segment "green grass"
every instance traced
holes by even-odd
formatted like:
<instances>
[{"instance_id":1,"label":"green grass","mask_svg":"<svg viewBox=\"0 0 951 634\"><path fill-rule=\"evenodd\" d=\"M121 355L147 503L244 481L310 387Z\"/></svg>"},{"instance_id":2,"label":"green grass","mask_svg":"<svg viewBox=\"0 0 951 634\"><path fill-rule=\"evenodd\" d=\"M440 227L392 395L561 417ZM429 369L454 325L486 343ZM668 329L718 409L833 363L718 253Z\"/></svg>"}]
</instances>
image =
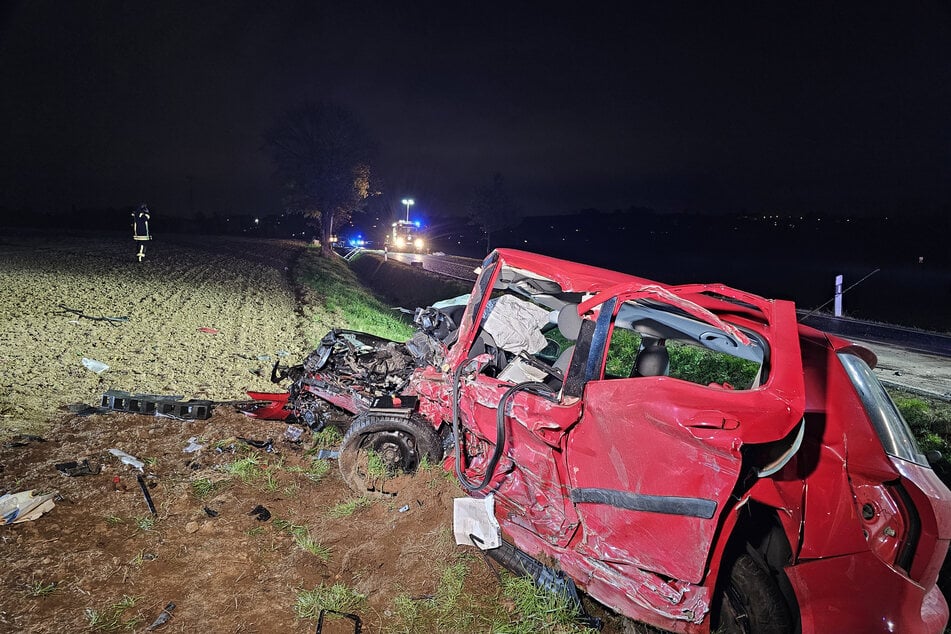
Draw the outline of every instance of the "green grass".
<instances>
[{"instance_id":1,"label":"green grass","mask_svg":"<svg viewBox=\"0 0 951 634\"><path fill-rule=\"evenodd\" d=\"M105 517L105 520L108 526L116 526L124 523L124 519L119 516L115 515L110 515Z\"/></svg>"},{"instance_id":2,"label":"green grass","mask_svg":"<svg viewBox=\"0 0 951 634\"><path fill-rule=\"evenodd\" d=\"M317 483L327 475L331 469L331 463L325 460L321 460L314 458L311 462L310 466L306 469L296 466L287 467L287 472L299 473L312 482Z\"/></svg>"},{"instance_id":3,"label":"green grass","mask_svg":"<svg viewBox=\"0 0 951 634\"><path fill-rule=\"evenodd\" d=\"M101 610L86 608L85 613L91 629L98 631L115 631L123 629L135 630L142 620L137 617L126 619L124 614L137 604L142 597L126 595L117 602Z\"/></svg>"},{"instance_id":4,"label":"green grass","mask_svg":"<svg viewBox=\"0 0 951 634\"><path fill-rule=\"evenodd\" d=\"M339 583L329 586L323 583L311 590L298 590L295 612L299 618L310 619L317 619L321 610L332 610L347 613L354 613L361 607L366 598L348 586Z\"/></svg>"},{"instance_id":5,"label":"green grass","mask_svg":"<svg viewBox=\"0 0 951 634\"><path fill-rule=\"evenodd\" d=\"M191 482L191 488L193 496L201 500L213 496L228 486L228 481L213 481L207 478L202 478Z\"/></svg>"},{"instance_id":6,"label":"green grass","mask_svg":"<svg viewBox=\"0 0 951 634\"><path fill-rule=\"evenodd\" d=\"M433 603L437 606L436 624L442 630L461 629L469 625L468 619L469 617L468 610L458 610L463 593L463 586L469 570L467 561L457 561L444 569L440 577L440 581L435 594ZM457 622L460 617L464 618L465 622Z\"/></svg>"},{"instance_id":7,"label":"green grass","mask_svg":"<svg viewBox=\"0 0 951 634\"><path fill-rule=\"evenodd\" d=\"M695 346L672 342L668 345L671 370L670 376L702 385L727 383L738 389L749 389L759 369L758 363Z\"/></svg>"},{"instance_id":8,"label":"green grass","mask_svg":"<svg viewBox=\"0 0 951 634\"><path fill-rule=\"evenodd\" d=\"M278 475L281 470L294 471L296 468L284 468L282 458L272 463L264 461L256 454L251 454L222 466L222 470L229 475L237 478L243 483L255 486L265 492L276 492L282 487ZM193 485L193 493L200 498L212 492L227 487L227 482L220 482L213 484L209 482L196 481Z\"/></svg>"},{"instance_id":9,"label":"green grass","mask_svg":"<svg viewBox=\"0 0 951 634\"><path fill-rule=\"evenodd\" d=\"M42 597L47 596L55 592L57 586L56 582L46 583L42 581L34 581L26 585L25 590L26 594L31 597Z\"/></svg>"},{"instance_id":10,"label":"green grass","mask_svg":"<svg viewBox=\"0 0 951 634\"><path fill-rule=\"evenodd\" d=\"M670 361L670 369L669 376L701 385L728 383L738 389L748 389L756 375L760 364L696 346L670 340L667 344ZM628 377L633 367L640 344L640 335L635 331L616 328L612 334L605 371L607 375L617 377Z\"/></svg>"},{"instance_id":11,"label":"green grass","mask_svg":"<svg viewBox=\"0 0 951 634\"><path fill-rule=\"evenodd\" d=\"M914 395L896 388L888 388L887 391L911 429L922 451L926 452L939 451L942 457L931 462L936 474L947 486L951 487L951 403L936 399Z\"/></svg>"},{"instance_id":12,"label":"green grass","mask_svg":"<svg viewBox=\"0 0 951 634\"><path fill-rule=\"evenodd\" d=\"M373 451L366 451L367 461L367 475L370 480L386 480L394 475L387 467L386 463L380 455Z\"/></svg>"},{"instance_id":13,"label":"green grass","mask_svg":"<svg viewBox=\"0 0 951 634\"><path fill-rule=\"evenodd\" d=\"M294 524L288 520L277 518L272 523L277 529L288 532L293 536L295 544L303 550L315 556L323 562L329 561L332 553L331 549L323 545L313 537L308 527L301 525Z\"/></svg>"},{"instance_id":14,"label":"green grass","mask_svg":"<svg viewBox=\"0 0 951 634\"><path fill-rule=\"evenodd\" d=\"M469 570L466 561L456 561L443 569L435 592L429 597L422 599L414 599L405 594L398 595L394 601L394 610L396 618L390 625L390 631L397 632L430 631L463 631L471 625L472 613L459 603L463 595L462 589Z\"/></svg>"},{"instance_id":15,"label":"green grass","mask_svg":"<svg viewBox=\"0 0 951 634\"><path fill-rule=\"evenodd\" d=\"M139 567L143 564L144 560L144 551L140 550L129 562L130 565L134 567Z\"/></svg>"},{"instance_id":16,"label":"green grass","mask_svg":"<svg viewBox=\"0 0 951 634\"><path fill-rule=\"evenodd\" d=\"M486 618L487 611L499 620L501 611L492 597L470 595L464 591L464 585L469 572L469 558L463 555L442 569L438 583L432 595L416 599L406 594L400 594L393 601L393 618L386 624L385 631L397 634L407 634L419 632L443 632L488 631L488 625L492 618Z\"/></svg>"},{"instance_id":17,"label":"green grass","mask_svg":"<svg viewBox=\"0 0 951 634\"><path fill-rule=\"evenodd\" d=\"M917 396L895 389L890 389L889 394L919 442L923 451L936 450L947 453L951 447L948 440L951 435L951 403Z\"/></svg>"},{"instance_id":18,"label":"green grass","mask_svg":"<svg viewBox=\"0 0 951 634\"><path fill-rule=\"evenodd\" d=\"M321 258L315 249L308 249L301 257L297 269L297 284L313 290L314 297L306 297L311 318L316 322L323 322L322 328L329 326L352 329L399 341L407 340L413 333L412 327L400 319L399 315L381 302L368 290L362 286L343 260L338 258ZM313 331L307 337L316 341L326 333Z\"/></svg>"},{"instance_id":19,"label":"green grass","mask_svg":"<svg viewBox=\"0 0 951 634\"><path fill-rule=\"evenodd\" d=\"M373 501L368 497L364 496L362 497L354 498L331 507L328 511L328 516L332 518L337 519L350 516L358 510L370 506Z\"/></svg>"},{"instance_id":20,"label":"green grass","mask_svg":"<svg viewBox=\"0 0 951 634\"><path fill-rule=\"evenodd\" d=\"M587 633L596 631L582 626L575 622L579 614L563 596L538 588L530 578L503 573L502 580L502 595L515 606L507 622L496 622L493 626L492 631L501 634L533 634L537 632L547 632L561 634Z\"/></svg>"},{"instance_id":21,"label":"green grass","mask_svg":"<svg viewBox=\"0 0 951 634\"><path fill-rule=\"evenodd\" d=\"M332 553L330 548L323 545L313 537L309 530L305 529L306 530L294 532L294 540L297 546L303 550L313 555L323 562L329 561Z\"/></svg>"},{"instance_id":22,"label":"green grass","mask_svg":"<svg viewBox=\"0 0 951 634\"><path fill-rule=\"evenodd\" d=\"M280 487L280 483L277 476L278 467L274 466L267 469L264 473L264 481L260 487L266 492L276 492Z\"/></svg>"},{"instance_id":23,"label":"green grass","mask_svg":"<svg viewBox=\"0 0 951 634\"><path fill-rule=\"evenodd\" d=\"M240 479L243 483L250 483L264 475L257 455L253 454L227 464L224 468L225 472Z\"/></svg>"},{"instance_id":24,"label":"green grass","mask_svg":"<svg viewBox=\"0 0 951 634\"><path fill-rule=\"evenodd\" d=\"M150 515L140 516L135 518L135 523L138 530L145 532L151 531L154 527L156 523L156 518Z\"/></svg>"},{"instance_id":25,"label":"green grass","mask_svg":"<svg viewBox=\"0 0 951 634\"><path fill-rule=\"evenodd\" d=\"M318 432L312 433L313 443L312 448L307 452L308 454L315 453L321 449L333 449L337 447L342 440L342 435L339 429L333 426L328 426Z\"/></svg>"}]
</instances>

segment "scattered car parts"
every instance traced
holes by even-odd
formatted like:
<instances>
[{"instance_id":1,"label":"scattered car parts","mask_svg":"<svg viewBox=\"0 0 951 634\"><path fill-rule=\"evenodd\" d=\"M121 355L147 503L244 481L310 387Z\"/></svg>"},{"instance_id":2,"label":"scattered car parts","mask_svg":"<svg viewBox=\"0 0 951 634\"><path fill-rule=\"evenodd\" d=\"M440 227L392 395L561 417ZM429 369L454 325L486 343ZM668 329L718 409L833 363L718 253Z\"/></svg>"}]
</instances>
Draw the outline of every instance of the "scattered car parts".
<instances>
[{"instance_id":1,"label":"scattered car parts","mask_svg":"<svg viewBox=\"0 0 951 634\"><path fill-rule=\"evenodd\" d=\"M316 629L316 634L322 634L325 617L328 614L339 616L351 620L353 623L353 630L354 634L361 634L362 630L362 622L359 616L355 614L347 613L330 609L321 609L318 614L318 617Z\"/></svg>"},{"instance_id":2,"label":"scattered car parts","mask_svg":"<svg viewBox=\"0 0 951 634\"><path fill-rule=\"evenodd\" d=\"M137 474L137 482L139 486L147 505L150 512L153 517L157 515L156 509L155 507L147 486L142 476Z\"/></svg>"},{"instance_id":3,"label":"scattered car parts","mask_svg":"<svg viewBox=\"0 0 951 634\"><path fill-rule=\"evenodd\" d=\"M95 470L89 465L88 459L83 459L81 463L74 460L62 463L58 463L54 465L55 469L69 477L78 477L92 475L98 475L101 471L102 465L97 463Z\"/></svg>"},{"instance_id":4,"label":"scattered car parts","mask_svg":"<svg viewBox=\"0 0 951 634\"><path fill-rule=\"evenodd\" d=\"M183 396L145 394L139 394L116 390L109 390L103 394L100 403L100 407L105 410L160 416L165 416L188 420L204 420L210 418L215 403L209 400L197 399L183 400Z\"/></svg>"}]
</instances>

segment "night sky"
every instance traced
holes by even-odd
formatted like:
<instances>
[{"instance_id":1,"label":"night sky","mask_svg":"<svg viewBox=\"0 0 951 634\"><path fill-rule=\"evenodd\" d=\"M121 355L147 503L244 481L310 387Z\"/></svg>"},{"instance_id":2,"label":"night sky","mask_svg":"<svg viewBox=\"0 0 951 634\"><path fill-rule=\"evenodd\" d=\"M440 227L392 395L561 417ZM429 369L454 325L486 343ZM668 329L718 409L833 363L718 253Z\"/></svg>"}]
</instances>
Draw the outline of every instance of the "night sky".
<instances>
[{"instance_id":1,"label":"night sky","mask_svg":"<svg viewBox=\"0 0 951 634\"><path fill-rule=\"evenodd\" d=\"M754 210L872 214L918 213L951 204L951 4L928 0L910 3L632 3L216 2L21 2L0 4L0 207L52 212L85 207L128 206L145 200L156 213L268 213L280 210L280 198L261 136L279 113L306 100L331 99L358 111L380 146L374 170L382 201L398 213L400 197L414 196L420 214L461 214L470 191L500 171L525 213L561 213L592 207L607 211L637 205L670 212Z\"/></svg>"}]
</instances>

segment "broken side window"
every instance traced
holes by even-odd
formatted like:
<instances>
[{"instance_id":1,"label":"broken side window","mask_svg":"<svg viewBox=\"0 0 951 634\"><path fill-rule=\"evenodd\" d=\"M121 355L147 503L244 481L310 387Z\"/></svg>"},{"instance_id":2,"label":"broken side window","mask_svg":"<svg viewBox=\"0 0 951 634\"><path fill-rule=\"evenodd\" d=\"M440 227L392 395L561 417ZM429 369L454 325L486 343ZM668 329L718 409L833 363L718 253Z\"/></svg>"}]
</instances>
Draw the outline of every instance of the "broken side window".
<instances>
[{"instance_id":1,"label":"broken side window","mask_svg":"<svg viewBox=\"0 0 951 634\"><path fill-rule=\"evenodd\" d=\"M625 302L618 312L609 342L604 375L606 379L666 376L702 385L714 385L731 389L750 389L757 386L764 354L763 345L758 337L751 337L749 344L744 344L718 328L675 311L670 311L640 302Z\"/></svg>"}]
</instances>

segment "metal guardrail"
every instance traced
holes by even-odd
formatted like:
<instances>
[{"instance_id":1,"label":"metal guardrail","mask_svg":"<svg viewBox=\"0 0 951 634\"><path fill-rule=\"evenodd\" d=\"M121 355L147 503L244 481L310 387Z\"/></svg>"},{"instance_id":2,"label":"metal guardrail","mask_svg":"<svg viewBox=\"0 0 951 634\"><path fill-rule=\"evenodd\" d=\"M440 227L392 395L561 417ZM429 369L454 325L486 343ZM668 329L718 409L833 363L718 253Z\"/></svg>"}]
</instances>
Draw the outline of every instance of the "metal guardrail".
<instances>
[{"instance_id":1,"label":"metal guardrail","mask_svg":"<svg viewBox=\"0 0 951 634\"><path fill-rule=\"evenodd\" d=\"M805 311L799 311L803 323L821 330L847 338L873 341L898 346L912 351L946 357L951 357L951 336L908 328L854 319L839 318L825 315L813 314L804 319Z\"/></svg>"}]
</instances>

